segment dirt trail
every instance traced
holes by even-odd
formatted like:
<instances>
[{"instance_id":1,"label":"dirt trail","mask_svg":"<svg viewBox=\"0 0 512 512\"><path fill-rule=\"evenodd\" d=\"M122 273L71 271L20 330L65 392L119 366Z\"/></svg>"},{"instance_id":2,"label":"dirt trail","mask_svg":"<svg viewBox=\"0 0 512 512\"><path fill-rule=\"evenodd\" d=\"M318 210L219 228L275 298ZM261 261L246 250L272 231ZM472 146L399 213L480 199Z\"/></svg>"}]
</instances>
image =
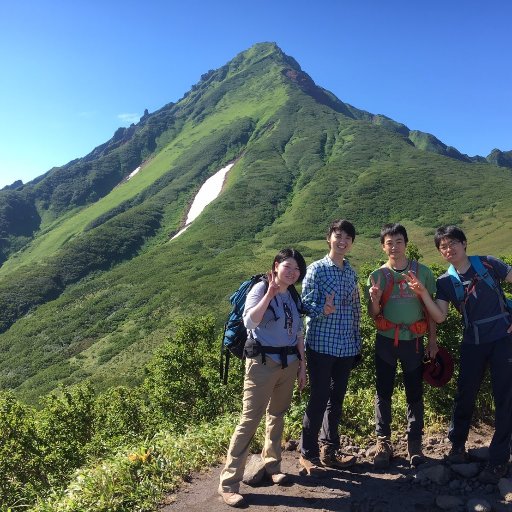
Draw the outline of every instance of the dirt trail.
<instances>
[{"instance_id":1,"label":"dirt trail","mask_svg":"<svg viewBox=\"0 0 512 512\"><path fill-rule=\"evenodd\" d=\"M476 478L463 478L452 472L449 482L442 485L421 478L420 471L443 464L443 457L450 447L443 435L435 435L423 440L428 461L416 469L410 467L405 458L405 440L395 445L395 456L389 469L385 471L375 471L371 462L371 457L361 449L358 463L352 468L340 471L332 470L322 479L299 475L298 452L284 451L283 456L282 470L292 476L291 484L284 486L278 486L265 483L255 488L242 484L241 489L250 509L261 512L305 512L309 511L342 512L431 512L443 510L436 505L437 496L451 496L459 498L460 506L448 510L467 510L467 502L473 498L483 499L489 503L496 512L512 511L512 503L506 503L496 486L486 486L479 483ZM221 464L208 471L192 475L189 482L185 482L178 492L168 495L161 509L164 512L188 511L193 512L225 512L233 509L225 505L217 493ZM471 431L468 447L484 453L493 432L488 427L482 426Z\"/></svg>"}]
</instances>

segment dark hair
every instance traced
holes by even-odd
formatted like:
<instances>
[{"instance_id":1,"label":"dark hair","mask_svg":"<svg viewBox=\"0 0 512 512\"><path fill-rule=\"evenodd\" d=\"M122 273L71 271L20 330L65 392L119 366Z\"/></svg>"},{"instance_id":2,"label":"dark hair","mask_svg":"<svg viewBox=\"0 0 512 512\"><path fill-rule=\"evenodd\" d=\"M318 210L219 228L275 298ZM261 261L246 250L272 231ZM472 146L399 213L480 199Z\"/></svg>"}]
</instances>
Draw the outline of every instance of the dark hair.
<instances>
[{"instance_id":1,"label":"dark hair","mask_svg":"<svg viewBox=\"0 0 512 512\"><path fill-rule=\"evenodd\" d=\"M462 243L467 242L466 236L462 230L456 226L451 225L449 226L442 226L437 229L434 236L434 241L437 249L439 249L440 244L442 240L446 238L453 239L457 240Z\"/></svg>"},{"instance_id":2,"label":"dark hair","mask_svg":"<svg viewBox=\"0 0 512 512\"><path fill-rule=\"evenodd\" d=\"M351 237L354 242L356 234L355 228L353 224L347 220L343 219L339 219L331 222L327 234L327 239L329 239L332 233L336 231L343 231Z\"/></svg>"},{"instance_id":3,"label":"dark hair","mask_svg":"<svg viewBox=\"0 0 512 512\"><path fill-rule=\"evenodd\" d=\"M408 242L408 237L407 232L404 226L398 223L389 223L382 226L380 234L380 241L383 245L386 236L391 236L402 235L406 245Z\"/></svg>"},{"instance_id":4,"label":"dark hair","mask_svg":"<svg viewBox=\"0 0 512 512\"><path fill-rule=\"evenodd\" d=\"M300 271L300 275L298 281L299 282L303 280L305 276L306 272L306 264L304 259L300 252L292 248L285 248L280 251L275 257L272 267L274 270L276 262L278 264L290 258L294 258L297 263Z\"/></svg>"}]
</instances>

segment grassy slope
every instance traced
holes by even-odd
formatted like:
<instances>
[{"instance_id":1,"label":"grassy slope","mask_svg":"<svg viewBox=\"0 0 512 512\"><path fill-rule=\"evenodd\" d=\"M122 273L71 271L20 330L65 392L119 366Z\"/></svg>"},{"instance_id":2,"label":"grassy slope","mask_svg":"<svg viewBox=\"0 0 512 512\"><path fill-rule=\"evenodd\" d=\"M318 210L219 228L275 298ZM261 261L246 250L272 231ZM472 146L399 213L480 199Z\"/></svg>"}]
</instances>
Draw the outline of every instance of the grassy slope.
<instances>
[{"instance_id":1,"label":"grassy slope","mask_svg":"<svg viewBox=\"0 0 512 512\"><path fill-rule=\"evenodd\" d=\"M189 230L176 241L167 241L166 233L176 229L178 219L183 216L183 202L170 204L159 236L140 255L110 271L92 276L68 289L59 299L42 306L0 336L0 372L3 386L14 386L22 397L31 401L60 382L71 383L90 377L99 387L136 382L153 349L167 337L176 315L213 312L221 322L228 308L227 297L243 277L267 268L276 250L289 243L298 246L309 261L326 253L322 235L330 218L343 216L354 220L359 232L353 252L355 265L381 257L377 236L379 225L389 220L405 222L411 237L429 262L440 262L431 244L432 227L445 222L461 222L467 232L475 252L509 253L508 240L498 228L510 229L512 212L506 201L511 187L503 177L509 171L486 165L471 165L417 150L399 136L369 124L344 117L286 84L278 66L272 66L264 75L247 76L247 68L231 67L228 77L240 86L227 90L202 119L189 123L180 135L146 166L143 172L92 207L66 219L57 229L44 255L49 257L59 241L80 231L92 218L86 210L105 211L141 190L189 151L241 117L251 118L256 126L240 160L231 172L222 195L210 205ZM192 194L191 175L175 177ZM259 54L253 57L262 64L266 57Z\"/></svg>"}]
</instances>

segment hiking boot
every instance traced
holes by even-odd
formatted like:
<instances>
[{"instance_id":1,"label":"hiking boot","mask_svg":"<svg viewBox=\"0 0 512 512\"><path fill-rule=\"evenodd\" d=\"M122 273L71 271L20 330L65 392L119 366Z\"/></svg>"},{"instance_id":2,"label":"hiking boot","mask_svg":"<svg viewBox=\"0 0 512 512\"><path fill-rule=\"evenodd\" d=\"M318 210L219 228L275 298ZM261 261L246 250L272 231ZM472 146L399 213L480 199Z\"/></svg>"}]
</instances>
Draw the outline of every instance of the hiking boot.
<instances>
[{"instance_id":1,"label":"hiking boot","mask_svg":"<svg viewBox=\"0 0 512 512\"><path fill-rule=\"evenodd\" d=\"M448 462L455 464L464 463L468 461L468 455L465 449L465 445L452 445L452 447L446 458L447 458Z\"/></svg>"},{"instance_id":2,"label":"hiking boot","mask_svg":"<svg viewBox=\"0 0 512 512\"><path fill-rule=\"evenodd\" d=\"M377 442L375 454L373 463L376 469L385 469L389 467L391 458L393 454L393 450L391 442L389 436L377 436Z\"/></svg>"},{"instance_id":3,"label":"hiking boot","mask_svg":"<svg viewBox=\"0 0 512 512\"><path fill-rule=\"evenodd\" d=\"M421 439L408 439L407 445L408 449L408 453L409 461L411 466L415 467L425 462L425 458L422 451Z\"/></svg>"},{"instance_id":4,"label":"hiking boot","mask_svg":"<svg viewBox=\"0 0 512 512\"><path fill-rule=\"evenodd\" d=\"M320 460L321 464L326 467L338 469L348 468L354 465L357 459L357 456L347 455L342 455L344 454L337 455L336 450L331 447L325 445L321 447Z\"/></svg>"},{"instance_id":5,"label":"hiking boot","mask_svg":"<svg viewBox=\"0 0 512 512\"><path fill-rule=\"evenodd\" d=\"M324 469L323 469L319 458L306 459L301 454L299 462L302 467L304 472L309 476L320 476L324 473Z\"/></svg>"},{"instance_id":6,"label":"hiking boot","mask_svg":"<svg viewBox=\"0 0 512 512\"><path fill-rule=\"evenodd\" d=\"M238 493L232 492L222 492L220 493L225 504L229 506L237 508L238 507L244 507L246 504L246 502L242 495Z\"/></svg>"},{"instance_id":7,"label":"hiking boot","mask_svg":"<svg viewBox=\"0 0 512 512\"><path fill-rule=\"evenodd\" d=\"M501 478L506 478L508 471L508 466L507 462L502 464L495 465L487 464L487 465L478 476L478 480L482 483L487 484L497 484Z\"/></svg>"}]
</instances>

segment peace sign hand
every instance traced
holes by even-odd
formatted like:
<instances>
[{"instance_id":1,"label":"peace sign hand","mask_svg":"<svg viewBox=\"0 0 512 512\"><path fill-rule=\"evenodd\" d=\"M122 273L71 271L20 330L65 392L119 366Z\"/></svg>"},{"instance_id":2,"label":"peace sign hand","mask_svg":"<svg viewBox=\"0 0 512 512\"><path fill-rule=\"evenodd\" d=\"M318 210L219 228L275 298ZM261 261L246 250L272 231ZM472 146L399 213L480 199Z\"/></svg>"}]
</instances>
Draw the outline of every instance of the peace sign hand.
<instances>
[{"instance_id":1,"label":"peace sign hand","mask_svg":"<svg viewBox=\"0 0 512 512\"><path fill-rule=\"evenodd\" d=\"M271 299L275 297L279 291L279 286L277 282L276 276L274 272L270 271L271 272L267 272L268 287L267 294Z\"/></svg>"},{"instance_id":2,"label":"peace sign hand","mask_svg":"<svg viewBox=\"0 0 512 512\"><path fill-rule=\"evenodd\" d=\"M323 311L324 315L329 315L335 312L336 311L336 307L334 305L334 299L335 293L333 292L330 294L326 293L325 296L325 301Z\"/></svg>"},{"instance_id":3,"label":"peace sign hand","mask_svg":"<svg viewBox=\"0 0 512 512\"><path fill-rule=\"evenodd\" d=\"M381 277L379 272L377 281L376 283L374 278L371 274L370 277L370 281L372 286L369 289L369 295L372 302L377 304L379 303L383 293L383 291L380 287L380 279Z\"/></svg>"},{"instance_id":4,"label":"peace sign hand","mask_svg":"<svg viewBox=\"0 0 512 512\"><path fill-rule=\"evenodd\" d=\"M409 287L416 295L420 296L426 292L426 288L423 284L412 271L407 272L409 273L404 274L404 276L407 282Z\"/></svg>"}]
</instances>

